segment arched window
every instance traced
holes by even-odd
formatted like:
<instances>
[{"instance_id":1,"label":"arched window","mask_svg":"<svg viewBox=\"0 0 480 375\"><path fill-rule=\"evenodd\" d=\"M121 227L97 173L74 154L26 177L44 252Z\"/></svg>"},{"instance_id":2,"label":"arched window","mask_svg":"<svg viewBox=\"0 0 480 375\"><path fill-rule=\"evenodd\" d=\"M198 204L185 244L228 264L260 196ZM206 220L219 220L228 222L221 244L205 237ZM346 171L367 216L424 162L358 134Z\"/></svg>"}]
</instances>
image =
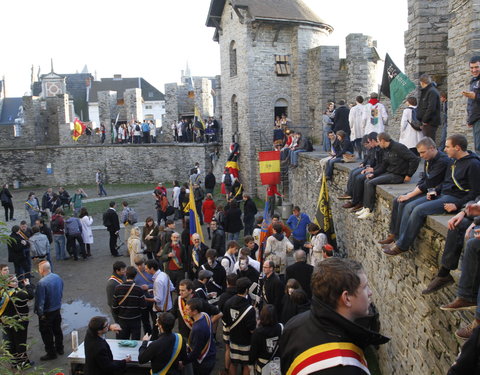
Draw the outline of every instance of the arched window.
<instances>
[{"instance_id":1,"label":"arched window","mask_svg":"<svg viewBox=\"0 0 480 375\"><path fill-rule=\"evenodd\" d=\"M286 99L282 98L276 100L274 110L274 118L283 116L284 115L288 116L288 102Z\"/></svg>"},{"instance_id":2,"label":"arched window","mask_svg":"<svg viewBox=\"0 0 480 375\"><path fill-rule=\"evenodd\" d=\"M230 62L230 76L232 77L237 75L237 53L235 41L231 41L229 50Z\"/></svg>"},{"instance_id":3,"label":"arched window","mask_svg":"<svg viewBox=\"0 0 480 375\"><path fill-rule=\"evenodd\" d=\"M231 118L232 130L232 134L234 134L238 132L238 104L236 95L233 95L231 99Z\"/></svg>"}]
</instances>

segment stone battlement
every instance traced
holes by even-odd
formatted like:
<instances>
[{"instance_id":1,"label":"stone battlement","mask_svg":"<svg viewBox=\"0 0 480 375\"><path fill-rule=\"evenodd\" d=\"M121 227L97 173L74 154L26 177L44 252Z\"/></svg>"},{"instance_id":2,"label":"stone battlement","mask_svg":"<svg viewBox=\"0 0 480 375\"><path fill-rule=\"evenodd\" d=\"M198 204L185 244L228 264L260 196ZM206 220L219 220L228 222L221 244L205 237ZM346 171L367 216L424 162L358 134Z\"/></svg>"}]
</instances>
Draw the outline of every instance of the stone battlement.
<instances>
[{"instance_id":1,"label":"stone battlement","mask_svg":"<svg viewBox=\"0 0 480 375\"><path fill-rule=\"evenodd\" d=\"M463 342L454 336L454 331L473 320L473 312L448 312L440 310L440 306L454 300L457 284L427 297L420 294L436 274L443 250L447 231L446 225L450 215L429 216L414 244L414 249L401 256L391 257L384 255L377 241L383 239L388 233L392 200L397 196L413 189L415 183L396 185L383 185L377 188L377 197L375 213L372 219L360 220L348 210L343 209L341 205L345 202L337 199L344 192L350 170L356 167L357 163L336 164L333 179L328 186L338 243L341 248L348 252L349 256L361 262L365 268L373 294L372 299L380 312L381 332L392 339L389 343L381 346L378 352L380 367L383 374L413 375L436 374L444 374L454 361ZM326 155L318 152L300 153L299 166L289 173L290 199L293 204L297 205L312 218L315 212L320 188L321 170L319 160ZM458 282L459 271L455 271L454 276Z\"/></svg>"}]
</instances>

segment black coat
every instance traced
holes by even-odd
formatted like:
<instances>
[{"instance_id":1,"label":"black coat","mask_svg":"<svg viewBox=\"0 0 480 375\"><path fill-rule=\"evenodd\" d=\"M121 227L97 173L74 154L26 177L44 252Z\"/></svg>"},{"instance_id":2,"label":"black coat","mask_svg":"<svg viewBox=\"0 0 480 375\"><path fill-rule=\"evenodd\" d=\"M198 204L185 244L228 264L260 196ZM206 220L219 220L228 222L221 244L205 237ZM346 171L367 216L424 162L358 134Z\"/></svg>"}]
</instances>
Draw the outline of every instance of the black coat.
<instances>
[{"instance_id":1,"label":"black coat","mask_svg":"<svg viewBox=\"0 0 480 375\"><path fill-rule=\"evenodd\" d=\"M106 221L110 223L110 225L106 229L110 232L115 232L120 230L120 226L119 219L117 212L113 209L109 209L104 213Z\"/></svg>"},{"instance_id":2,"label":"black coat","mask_svg":"<svg viewBox=\"0 0 480 375\"><path fill-rule=\"evenodd\" d=\"M250 198L248 198L244 203L244 219L247 218L252 218L256 215L258 211L255 202Z\"/></svg>"},{"instance_id":3,"label":"black coat","mask_svg":"<svg viewBox=\"0 0 480 375\"><path fill-rule=\"evenodd\" d=\"M212 233L211 248L216 250L217 252L217 256L219 257L224 255L225 253L225 248L226 244L225 233L221 227L217 227L217 229Z\"/></svg>"},{"instance_id":4,"label":"black coat","mask_svg":"<svg viewBox=\"0 0 480 375\"><path fill-rule=\"evenodd\" d=\"M12 195L9 190L10 189L4 188L0 191L0 197L2 205L4 206L8 205L12 203Z\"/></svg>"},{"instance_id":5,"label":"black coat","mask_svg":"<svg viewBox=\"0 0 480 375\"><path fill-rule=\"evenodd\" d=\"M213 173L208 173L205 177L205 184L204 182L205 189L214 189L214 188L216 184L216 179Z\"/></svg>"},{"instance_id":6,"label":"black coat","mask_svg":"<svg viewBox=\"0 0 480 375\"><path fill-rule=\"evenodd\" d=\"M441 125L441 107L440 96L438 91L433 83L432 83L421 89L420 99L418 105L416 113L417 113L417 119L423 123L429 124L434 127L437 127Z\"/></svg>"},{"instance_id":7,"label":"black coat","mask_svg":"<svg viewBox=\"0 0 480 375\"><path fill-rule=\"evenodd\" d=\"M336 133L337 131L342 130L350 137L351 131L349 123L349 115L350 109L345 106L341 106L336 109L335 109L333 121L334 123L333 127L333 131Z\"/></svg>"},{"instance_id":8,"label":"black coat","mask_svg":"<svg viewBox=\"0 0 480 375\"><path fill-rule=\"evenodd\" d=\"M296 262L286 268L285 275L285 280L293 279L297 280L307 295L310 300L312 295L310 284L311 284L311 278L313 273L314 267L306 262Z\"/></svg>"},{"instance_id":9,"label":"black coat","mask_svg":"<svg viewBox=\"0 0 480 375\"><path fill-rule=\"evenodd\" d=\"M107 342L102 338L87 331L84 344L85 352L85 375L116 375L125 371L126 365L125 360L113 360L113 355Z\"/></svg>"},{"instance_id":10,"label":"black coat","mask_svg":"<svg viewBox=\"0 0 480 375\"><path fill-rule=\"evenodd\" d=\"M8 261L10 262L17 263L26 260L25 249L29 247L28 242L25 246L20 242L24 239L17 233L13 233L9 236L13 239L8 244Z\"/></svg>"},{"instance_id":11,"label":"black coat","mask_svg":"<svg viewBox=\"0 0 480 375\"><path fill-rule=\"evenodd\" d=\"M416 155L404 145L398 142L391 140L390 145L383 150L383 160L380 166L374 170L374 176L377 177L382 174L386 173L390 173L403 176L412 176L416 171L420 161L420 158Z\"/></svg>"},{"instance_id":12,"label":"black coat","mask_svg":"<svg viewBox=\"0 0 480 375\"><path fill-rule=\"evenodd\" d=\"M240 232L244 227L243 228L242 217L241 219L242 213L240 209L241 208L236 207L234 208L229 208L227 212L225 214L225 232L232 233Z\"/></svg>"}]
</instances>

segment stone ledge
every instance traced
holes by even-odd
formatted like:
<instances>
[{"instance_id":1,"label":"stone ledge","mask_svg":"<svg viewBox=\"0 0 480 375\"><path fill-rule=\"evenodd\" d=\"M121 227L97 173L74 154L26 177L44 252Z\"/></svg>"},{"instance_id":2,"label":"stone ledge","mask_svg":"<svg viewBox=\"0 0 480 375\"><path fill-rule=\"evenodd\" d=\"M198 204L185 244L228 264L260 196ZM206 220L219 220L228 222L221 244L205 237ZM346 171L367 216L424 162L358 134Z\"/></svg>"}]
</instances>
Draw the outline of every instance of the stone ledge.
<instances>
[{"instance_id":1,"label":"stone ledge","mask_svg":"<svg viewBox=\"0 0 480 375\"><path fill-rule=\"evenodd\" d=\"M412 190L418 178L418 172L409 184L391 185L382 185L377 188L376 207L372 219L360 220L348 210L341 208L344 201L338 200L338 196L344 193L350 170L356 167L359 163L338 163L335 168L333 178L328 184L330 201L339 247L348 252L349 257L361 261L369 279L373 299L380 313L382 333L393 339L387 344L381 346L378 352L380 366L383 374L396 375L405 375L444 374L454 361L463 342L454 336L455 330L469 323L473 318L473 312L444 312L438 308L454 299L457 286L451 286L431 295L424 296L420 293L426 287L436 274L443 250L447 231L446 224L451 215L437 215L428 217L413 245L413 250L396 257L387 257L382 251L378 241L388 234L392 201L398 195ZM321 182L320 159L326 155L320 152L300 153L298 167L289 172L290 200L312 217L315 213ZM455 280L461 272L457 271L453 273Z\"/></svg>"}]
</instances>

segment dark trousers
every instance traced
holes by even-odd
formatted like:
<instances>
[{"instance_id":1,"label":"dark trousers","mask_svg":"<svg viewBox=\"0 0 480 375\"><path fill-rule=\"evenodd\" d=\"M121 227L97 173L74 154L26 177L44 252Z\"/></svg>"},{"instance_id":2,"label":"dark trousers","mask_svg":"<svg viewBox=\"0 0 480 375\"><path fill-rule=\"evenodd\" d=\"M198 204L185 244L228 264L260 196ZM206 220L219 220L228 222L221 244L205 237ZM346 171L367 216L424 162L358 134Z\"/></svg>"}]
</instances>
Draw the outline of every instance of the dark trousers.
<instances>
[{"instance_id":1,"label":"dark trousers","mask_svg":"<svg viewBox=\"0 0 480 375\"><path fill-rule=\"evenodd\" d=\"M125 319L119 318L118 320L122 330L118 332L117 337L118 340L140 340L141 334L141 322L142 322L141 318L135 319Z\"/></svg>"},{"instance_id":2,"label":"dark trousers","mask_svg":"<svg viewBox=\"0 0 480 375\"><path fill-rule=\"evenodd\" d=\"M437 127L432 126L428 124L424 124L422 128L422 133L423 131L424 136L429 137L434 140L435 140L436 130L437 132Z\"/></svg>"},{"instance_id":3,"label":"dark trousers","mask_svg":"<svg viewBox=\"0 0 480 375\"><path fill-rule=\"evenodd\" d=\"M364 192L363 205L368 208L373 212L375 205L375 200L376 186L382 184L400 184L404 182L404 176L390 173L387 173L371 179L366 179L364 183Z\"/></svg>"},{"instance_id":4,"label":"dark trousers","mask_svg":"<svg viewBox=\"0 0 480 375\"><path fill-rule=\"evenodd\" d=\"M202 363L197 363L199 362L195 360L191 363L193 363L193 371L194 375L209 375L212 371L215 365L215 358L211 359L202 361Z\"/></svg>"},{"instance_id":5,"label":"dark trousers","mask_svg":"<svg viewBox=\"0 0 480 375\"><path fill-rule=\"evenodd\" d=\"M39 329L47 354L56 355L56 351L59 351L63 350L63 334L61 328L61 324L62 320L60 312L60 309L50 312L46 312L43 319L39 316Z\"/></svg>"},{"instance_id":6,"label":"dark trousers","mask_svg":"<svg viewBox=\"0 0 480 375\"><path fill-rule=\"evenodd\" d=\"M12 202L8 202L6 203L2 203L3 207L4 205L5 215L5 220L7 223L9 219L12 220L14 215L14 209L13 204Z\"/></svg>"},{"instance_id":7,"label":"dark trousers","mask_svg":"<svg viewBox=\"0 0 480 375\"><path fill-rule=\"evenodd\" d=\"M109 240L109 245L111 254L115 256L118 255L117 244L118 234L113 230L109 230L110 237Z\"/></svg>"},{"instance_id":8,"label":"dark trousers","mask_svg":"<svg viewBox=\"0 0 480 375\"><path fill-rule=\"evenodd\" d=\"M353 143L353 147L354 149L357 153L359 158L361 159L363 155L363 151L362 138L357 138L351 143Z\"/></svg>"},{"instance_id":9,"label":"dark trousers","mask_svg":"<svg viewBox=\"0 0 480 375\"><path fill-rule=\"evenodd\" d=\"M76 234L71 234L67 235L67 252L72 255L73 255L75 260L78 260L79 250L80 247L80 252L84 260L87 256L86 257L85 245L83 241L83 239L80 233ZM77 246L76 242L78 242L78 246Z\"/></svg>"},{"instance_id":10,"label":"dark trousers","mask_svg":"<svg viewBox=\"0 0 480 375\"><path fill-rule=\"evenodd\" d=\"M347 183L347 187L346 192L349 196L353 197L353 193L355 181L356 177L360 175L362 170L365 169L362 167L358 167L350 171L349 176Z\"/></svg>"},{"instance_id":11,"label":"dark trousers","mask_svg":"<svg viewBox=\"0 0 480 375\"><path fill-rule=\"evenodd\" d=\"M273 216L275 212L276 197L274 194L273 196L269 196L268 199L269 208L268 213L271 218Z\"/></svg>"},{"instance_id":12,"label":"dark trousers","mask_svg":"<svg viewBox=\"0 0 480 375\"><path fill-rule=\"evenodd\" d=\"M294 250L303 249L303 245L305 244L306 240L299 240L293 237L292 236L293 242Z\"/></svg>"},{"instance_id":13,"label":"dark trousers","mask_svg":"<svg viewBox=\"0 0 480 375\"><path fill-rule=\"evenodd\" d=\"M196 200L195 203L197 213L200 221L200 225L202 225L204 224L203 219L202 204L202 200Z\"/></svg>"},{"instance_id":14,"label":"dark trousers","mask_svg":"<svg viewBox=\"0 0 480 375\"><path fill-rule=\"evenodd\" d=\"M17 276L18 280L22 280L26 278L30 278L30 274L31 268L27 259L23 259L25 260L17 261L13 262L14 266L15 274Z\"/></svg>"},{"instance_id":15,"label":"dark trousers","mask_svg":"<svg viewBox=\"0 0 480 375\"><path fill-rule=\"evenodd\" d=\"M460 222L456 228L452 230L448 230L444 250L441 261L441 265L445 268L451 270L458 268L459 260L464 246L465 236L466 231L471 224L472 223L472 219L466 217Z\"/></svg>"},{"instance_id":16,"label":"dark trousers","mask_svg":"<svg viewBox=\"0 0 480 375\"><path fill-rule=\"evenodd\" d=\"M165 224L167 219L166 212L163 211L159 209L157 211L157 221L158 225L161 225L161 221L163 220Z\"/></svg>"},{"instance_id":17,"label":"dark trousers","mask_svg":"<svg viewBox=\"0 0 480 375\"><path fill-rule=\"evenodd\" d=\"M249 216L245 217L245 215L243 219L244 225L244 236L251 235L252 235L254 227L255 216Z\"/></svg>"},{"instance_id":18,"label":"dark trousers","mask_svg":"<svg viewBox=\"0 0 480 375\"><path fill-rule=\"evenodd\" d=\"M26 347L28 327L28 321L23 321L18 323L22 326L16 329L9 327L4 326L4 333L3 338L6 343L6 347L9 353L13 356L12 360L12 364L19 364L23 362L28 362L28 357L26 351Z\"/></svg>"},{"instance_id":19,"label":"dark trousers","mask_svg":"<svg viewBox=\"0 0 480 375\"><path fill-rule=\"evenodd\" d=\"M394 198L392 205L392 213L391 217L389 233L395 235L397 239L399 234L401 221L404 209L407 204L424 196L424 195L420 194L408 200L400 203L397 199L398 197Z\"/></svg>"},{"instance_id":20,"label":"dark trousers","mask_svg":"<svg viewBox=\"0 0 480 375\"><path fill-rule=\"evenodd\" d=\"M157 316L155 312L152 309L152 303L147 303L147 308L143 311L142 312L142 322L144 333L152 334L152 322L154 326L155 325Z\"/></svg>"},{"instance_id":21,"label":"dark trousers","mask_svg":"<svg viewBox=\"0 0 480 375\"><path fill-rule=\"evenodd\" d=\"M166 272L174 286L178 291L178 286L180 281L184 279L185 279L185 271L183 270L171 270L167 269ZM166 263L166 267L168 267L167 265Z\"/></svg>"}]
</instances>

